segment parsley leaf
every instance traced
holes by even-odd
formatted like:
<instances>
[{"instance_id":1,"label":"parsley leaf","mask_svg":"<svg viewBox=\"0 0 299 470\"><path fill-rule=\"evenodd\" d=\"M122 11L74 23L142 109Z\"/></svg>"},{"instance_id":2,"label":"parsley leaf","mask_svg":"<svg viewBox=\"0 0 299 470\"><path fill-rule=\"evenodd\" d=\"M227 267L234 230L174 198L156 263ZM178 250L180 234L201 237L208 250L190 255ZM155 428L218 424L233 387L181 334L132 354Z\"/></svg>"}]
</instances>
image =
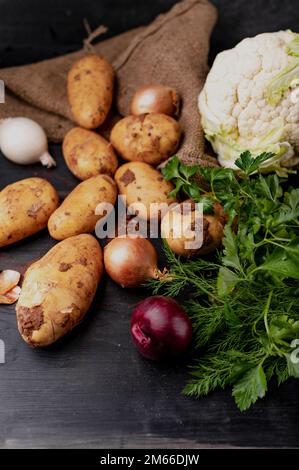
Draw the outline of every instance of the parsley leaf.
<instances>
[{"instance_id":1,"label":"parsley leaf","mask_svg":"<svg viewBox=\"0 0 299 470\"><path fill-rule=\"evenodd\" d=\"M239 281L239 276L235 273L229 269L225 267L221 267L219 270L217 281L217 291L219 296L221 297L225 297L225 296L233 291L236 285Z\"/></svg>"},{"instance_id":2,"label":"parsley leaf","mask_svg":"<svg viewBox=\"0 0 299 470\"><path fill-rule=\"evenodd\" d=\"M269 331L271 337L276 343L284 345L287 343L292 342L294 339L299 338L299 321L295 321L286 314L277 316L270 320Z\"/></svg>"},{"instance_id":3,"label":"parsley leaf","mask_svg":"<svg viewBox=\"0 0 299 470\"><path fill-rule=\"evenodd\" d=\"M184 184L184 182L182 180L178 179L175 182L175 188L171 191L169 192L168 196L171 197L176 198L180 192Z\"/></svg>"},{"instance_id":4,"label":"parsley leaf","mask_svg":"<svg viewBox=\"0 0 299 470\"><path fill-rule=\"evenodd\" d=\"M284 199L283 203L275 213L272 223L273 228L279 225L294 221L298 224L299 212L299 188L295 189L291 189L290 192L285 192Z\"/></svg>"},{"instance_id":5,"label":"parsley leaf","mask_svg":"<svg viewBox=\"0 0 299 470\"><path fill-rule=\"evenodd\" d=\"M236 159L235 164L238 168L242 170L244 174L248 176L257 171L262 163L263 163L274 156L274 153L264 152L263 153L254 158L251 153L250 151L246 151L242 153L238 159Z\"/></svg>"},{"instance_id":6,"label":"parsley leaf","mask_svg":"<svg viewBox=\"0 0 299 470\"><path fill-rule=\"evenodd\" d=\"M263 195L270 200L274 202L278 202L276 201L282 196L283 192L281 185L280 185L278 176L275 173L274 175L270 175L266 178L260 175L257 183L257 187L262 195Z\"/></svg>"},{"instance_id":7,"label":"parsley leaf","mask_svg":"<svg viewBox=\"0 0 299 470\"><path fill-rule=\"evenodd\" d=\"M176 178L180 178L180 169L179 171L180 166L180 162L179 157L175 156L168 161L166 166L161 170L164 177L167 181L169 181Z\"/></svg>"},{"instance_id":8,"label":"parsley leaf","mask_svg":"<svg viewBox=\"0 0 299 470\"><path fill-rule=\"evenodd\" d=\"M214 202L209 195L204 195L202 190L198 184L194 181L194 177L199 171L199 166L189 166L182 163L177 156L174 156L162 170L162 174L167 181L172 181L175 187L169 194L169 196L177 198L181 195L192 199L194 202L203 204L203 212L210 214L214 212Z\"/></svg>"},{"instance_id":9,"label":"parsley leaf","mask_svg":"<svg viewBox=\"0 0 299 470\"><path fill-rule=\"evenodd\" d=\"M255 269L257 270L269 271L282 279L288 278L299 279L299 243L295 241L289 245L282 247L275 247L273 251L260 266Z\"/></svg>"},{"instance_id":10,"label":"parsley leaf","mask_svg":"<svg viewBox=\"0 0 299 470\"><path fill-rule=\"evenodd\" d=\"M267 389L267 381L265 373L262 364L258 364L258 365L252 368L243 375L237 382L234 386L232 394L240 410L243 411L249 408L252 404L256 402L258 398L262 398L265 396Z\"/></svg>"},{"instance_id":11,"label":"parsley leaf","mask_svg":"<svg viewBox=\"0 0 299 470\"><path fill-rule=\"evenodd\" d=\"M236 237L233 233L229 225L226 225L224 229L224 236L223 240L224 250L224 255L222 259L223 264L234 269L239 272L243 272L238 253L238 249L236 241Z\"/></svg>"}]
</instances>

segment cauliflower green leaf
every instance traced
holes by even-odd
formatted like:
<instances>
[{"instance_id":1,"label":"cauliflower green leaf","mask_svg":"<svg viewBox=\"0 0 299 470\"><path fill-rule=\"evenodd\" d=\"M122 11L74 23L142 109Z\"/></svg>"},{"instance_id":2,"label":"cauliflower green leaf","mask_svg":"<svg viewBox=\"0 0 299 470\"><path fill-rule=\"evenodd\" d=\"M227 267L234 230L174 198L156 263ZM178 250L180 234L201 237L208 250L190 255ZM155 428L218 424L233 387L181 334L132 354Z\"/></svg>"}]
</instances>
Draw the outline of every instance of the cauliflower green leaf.
<instances>
[{"instance_id":1,"label":"cauliflower green leaf","mask_svg":"<svg viewBox=\"0 0 299 470\"><path fill-rule=\"evenodd\" d=\"M299 34L295 34L295 38L286 46L286 50L287 54L292 56L299 57Z\"/></svg>"},{"instance_id":2,"label":"cauliflower green leaf","mask_svg":"<svg viewBox=\"0 0 299 470\"><path fill-rule=\"evenodd\" d=\"M268 85L266 90L266 94L268 102L272 105L277 105L281 100L285 92L291 88L294 83L299 79L299 60L292 63L284 69L277 75L272 79Z\"/></svg>"}]
</instances>

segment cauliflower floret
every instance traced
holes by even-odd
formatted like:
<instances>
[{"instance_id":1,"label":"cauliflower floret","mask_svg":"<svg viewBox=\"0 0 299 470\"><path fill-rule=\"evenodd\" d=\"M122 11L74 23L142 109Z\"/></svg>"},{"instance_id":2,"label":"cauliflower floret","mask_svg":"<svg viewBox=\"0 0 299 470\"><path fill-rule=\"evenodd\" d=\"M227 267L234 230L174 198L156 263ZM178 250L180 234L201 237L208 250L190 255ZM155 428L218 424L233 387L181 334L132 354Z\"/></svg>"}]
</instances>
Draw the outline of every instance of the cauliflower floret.
<instances>
[{"instance_id":1,"label":"cauliflower floret","mask_svg":"<svg viewBox=\"0 0 299 470\"><path fill-rule=\"evenodd\" d=\"M252 38L247 38L242 41L234 48L218 54L208 76L204 87L199 96L199 108L205 133L217 153L220 164L227 167L235 168L234 161L242 151L249 150L256 155L263 151L271 151L277 155L272 159L275 164L275 169L285 166L291 167L299 164L299 99L294 99L294 90L291 82L282 90L281 95L275 95L274 103L269 98L268 86L275 80L294 66L291 78L296 78L297 68L299 77L299 58L296 54L290 55L286 46L290 44L297 35L288 30L274 33L265 33ZM273 89L275 90L276 82L274 82Z\"/></svg>"}]
</instances>

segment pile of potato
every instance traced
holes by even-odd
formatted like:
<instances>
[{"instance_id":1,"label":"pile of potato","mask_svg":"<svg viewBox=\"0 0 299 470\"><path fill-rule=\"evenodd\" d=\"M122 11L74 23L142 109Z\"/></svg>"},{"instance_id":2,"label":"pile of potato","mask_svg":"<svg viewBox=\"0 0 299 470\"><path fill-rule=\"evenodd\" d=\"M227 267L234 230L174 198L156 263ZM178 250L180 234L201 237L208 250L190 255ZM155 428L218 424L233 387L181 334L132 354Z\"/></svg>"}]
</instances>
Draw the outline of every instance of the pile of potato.
<instances>
[{"instance_id":1,"label":"pile of potato","mask_svg":"<svg viewBox=\"0 0 299 470\"><path fill-rule=\"evenodd\" d=\"M96 55L88 55L76 62L72 67L68 75L67 89L70 106L77 126L68 132L63 143L63 154L69 170L81 181L60 205L56 189L43 178L30 178L11 184L0 192L0 247L14 243L47 227L51 236L60 242L42 258L30 266L25 275L21 293L16 309L19 330L24 340L33 347L49 345L69 331L83 318L92 301L103 271L102 251L98 242L92 235L96 224L103 215L96 215L95 210L99 203L106 202L114 205L118 194L125 195L127 204L144 203L144 210L138 215L148 220L150 216L149 208L152 203L165 203L169 205L176 201L168 195L173 188L172 184L166 181L156 167L173 155L179 147L181 132L180 126L173 116L178 116L179 98L175 91L161 86L145 87L137 92L132 101L131 114L119 120L113 127L108 141L95 130L107 120L113 102L114 84L114 71L106 60ZM119 159L127 162L119 166Z\"/></svg>"}]
</instances>

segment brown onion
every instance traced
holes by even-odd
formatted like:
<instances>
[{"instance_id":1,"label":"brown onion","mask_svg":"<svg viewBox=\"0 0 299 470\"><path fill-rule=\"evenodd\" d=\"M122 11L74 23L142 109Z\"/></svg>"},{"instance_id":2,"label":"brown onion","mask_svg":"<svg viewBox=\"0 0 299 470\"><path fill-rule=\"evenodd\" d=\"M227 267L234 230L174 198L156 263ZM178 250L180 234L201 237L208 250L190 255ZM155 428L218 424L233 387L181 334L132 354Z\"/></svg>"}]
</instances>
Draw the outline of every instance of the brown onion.
<instances>
[{"instance_id":1,"label":"brown onion","mask_svg":"<svg viewBox=\"0 0 299 470\"><path fill-rule=\"evenodd\" d=\"M149 279L161 279L166 274L159 271L157 265L157 253L150 241L144 238L120 237L115 237L104 249L104 262L105 268L108 274L115 282L123 287L138 287L142 285Z\"/></svg>"},{"instance_id":2,"label":"brown onion","mask_svg":"<svg viewBox=\"0 0 299 470\"><path fill-rule=\"evenodd\" d=\"M158 85L145 85L138 89L138 90L133 97L131 104L131 114L135 115L139 115L149 113L159 113L168 115L173 116L177 116L179 113L179 108L180 100L179 96L175 90L165 86L156 84Z\"/></svg>"}]
</instances>

